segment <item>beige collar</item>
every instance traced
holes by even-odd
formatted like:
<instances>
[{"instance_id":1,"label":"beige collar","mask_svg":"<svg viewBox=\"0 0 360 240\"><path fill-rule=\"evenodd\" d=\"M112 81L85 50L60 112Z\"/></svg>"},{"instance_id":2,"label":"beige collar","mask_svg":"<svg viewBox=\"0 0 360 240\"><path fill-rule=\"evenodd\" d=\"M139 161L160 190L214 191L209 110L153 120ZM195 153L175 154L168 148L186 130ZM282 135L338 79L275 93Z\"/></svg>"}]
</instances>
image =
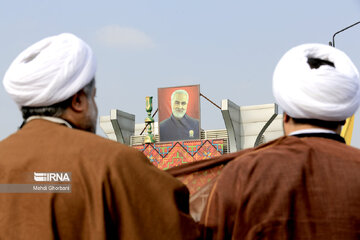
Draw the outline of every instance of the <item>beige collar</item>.
<instances>
[{"instance_id":1,"label":"beige collar","mask_svg":"<svg viewBox=\"0 0 360 240\"><path fill-rule=\"evenodd\" d=\"M72 127L68 122L63 119L57 117L41 116L33 116L29 117L26 121L26 123L32 120L37 119L41 119L49 121L60 124L63 124L70 128L72 128Z\"/></svg>"}]
</instances>

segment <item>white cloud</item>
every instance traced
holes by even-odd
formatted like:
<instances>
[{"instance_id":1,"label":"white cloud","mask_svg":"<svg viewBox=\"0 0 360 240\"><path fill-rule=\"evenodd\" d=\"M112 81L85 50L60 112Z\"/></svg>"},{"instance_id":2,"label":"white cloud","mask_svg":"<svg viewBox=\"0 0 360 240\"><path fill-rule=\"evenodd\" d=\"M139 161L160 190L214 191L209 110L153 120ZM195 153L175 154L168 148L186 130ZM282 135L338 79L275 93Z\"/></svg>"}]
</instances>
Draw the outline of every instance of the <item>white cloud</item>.
<instances>
[{"instance_id":1,"label":"white cloud","mask_svg":"<svg viewBox=\"0 0 360 240\"><path fill-rule=\"evenodd\" d=\"M117 26L118 25L109 25L111 26L106 26L102 28L97 31L97 38L101 43L113 48L124 49L142 49L153 48L155 45L152 40L148 35L141 31L134 28Z\"/></svg>"}]
</instances>

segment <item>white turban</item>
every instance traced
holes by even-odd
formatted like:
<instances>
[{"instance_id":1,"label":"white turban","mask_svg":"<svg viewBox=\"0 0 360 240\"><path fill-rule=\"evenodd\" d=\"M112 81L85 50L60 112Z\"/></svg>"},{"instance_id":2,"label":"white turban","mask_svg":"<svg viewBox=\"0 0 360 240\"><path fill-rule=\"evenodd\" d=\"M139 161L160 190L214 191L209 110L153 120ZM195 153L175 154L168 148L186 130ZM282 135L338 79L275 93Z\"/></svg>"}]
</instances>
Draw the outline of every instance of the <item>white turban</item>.
<instances>
[{"instance_id":1,"label":"white turban","mask_svg":"<svg viewBox=\"0 0 360 240\"><path fill-rule=\"evenodd\" d=\"M273 93L277 103L288 115L294 118L315 119L330 121L341 121L354 114L359 106L360 100L360 83L358 70L346 54L336 48L321 44L305 44L290 49L280 60L276 67L273 77ZM310 68L308 61L309 58L319 59L331 64L324 64L317 68Z\"/></svg>"},{"instance_id":2,"label":"white turban","mask_svg":"<svg viewBox=\"0 0 360 240\"><path fill-rule=\"evenodd\" d=\"M48 106L66 100L80 90L94 78L96 67L95 58L91 49L85 42L74 35L68 33L64 33L59 35L46 38L30 46L16 57L5 74L3 81L4 86L6 90L19 107L24 106L29 106L33 107L42 106Z\"/></svg>"}]
</instances>

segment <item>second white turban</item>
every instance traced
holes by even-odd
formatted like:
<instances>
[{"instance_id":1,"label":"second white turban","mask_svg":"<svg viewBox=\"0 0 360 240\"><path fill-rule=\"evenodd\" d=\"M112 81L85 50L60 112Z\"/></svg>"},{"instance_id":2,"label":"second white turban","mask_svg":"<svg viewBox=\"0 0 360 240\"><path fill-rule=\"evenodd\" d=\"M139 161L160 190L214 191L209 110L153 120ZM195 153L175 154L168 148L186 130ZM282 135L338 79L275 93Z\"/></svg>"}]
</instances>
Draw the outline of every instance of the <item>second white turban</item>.
<instances>
[{"instance_id":1,"label":"second white turban","mask_svg":"<svg viewBox=\"0 0 360 240\"><path fill-rule=\"evenodd\" d=\"M283 110L290 116L294 118L316 119L328 121L341 121L354 114L358 108L360 103L360 83L358 70L347 55L343 52L333 47L321 44L303 44L289 50L280 60L275 69L273 76L273 93L276 101ZM322 65L317 68L311 68L309 64L309 59L316 59L334 64L334 66L327 64Z\"/></svg>"},{"instance_id":2,"label":"second white turban","mask_svg":"<svg viewBox=\"0 0 360 240\"><path fill-rule=\"evenodd\" d=\"M93 79L96 71L96 63L95 58L91 49L84 41L72 34L68 33L64 33L59 35L46 38L36 43L29 47L17 56L8 69L3 79L3 83L6 90L19 107L24 106L30 106L34 107L41 106L48 106L66 100L80 90Z\"/></svg>"}]
</instances>

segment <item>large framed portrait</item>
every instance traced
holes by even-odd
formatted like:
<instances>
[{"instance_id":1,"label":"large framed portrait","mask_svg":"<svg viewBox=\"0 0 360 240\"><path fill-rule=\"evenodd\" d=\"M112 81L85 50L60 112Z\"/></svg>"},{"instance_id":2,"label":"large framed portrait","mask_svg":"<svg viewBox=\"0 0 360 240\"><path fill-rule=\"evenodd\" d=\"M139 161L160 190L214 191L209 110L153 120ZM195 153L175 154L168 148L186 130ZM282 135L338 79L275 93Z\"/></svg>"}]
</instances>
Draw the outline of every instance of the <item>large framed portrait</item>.
<instances>
[{"instance_id":1,"label":"large framed portrait","mask_svg":"<svg viewBox=\"0 0 360 240\"><path fill-rule=\"evenodd\" d=\"M159 129L160 141L194 140L200 138L200 85L191 85L189 86L183 86L163 88L158 88Z\"/></svg>"}]
</instances>

